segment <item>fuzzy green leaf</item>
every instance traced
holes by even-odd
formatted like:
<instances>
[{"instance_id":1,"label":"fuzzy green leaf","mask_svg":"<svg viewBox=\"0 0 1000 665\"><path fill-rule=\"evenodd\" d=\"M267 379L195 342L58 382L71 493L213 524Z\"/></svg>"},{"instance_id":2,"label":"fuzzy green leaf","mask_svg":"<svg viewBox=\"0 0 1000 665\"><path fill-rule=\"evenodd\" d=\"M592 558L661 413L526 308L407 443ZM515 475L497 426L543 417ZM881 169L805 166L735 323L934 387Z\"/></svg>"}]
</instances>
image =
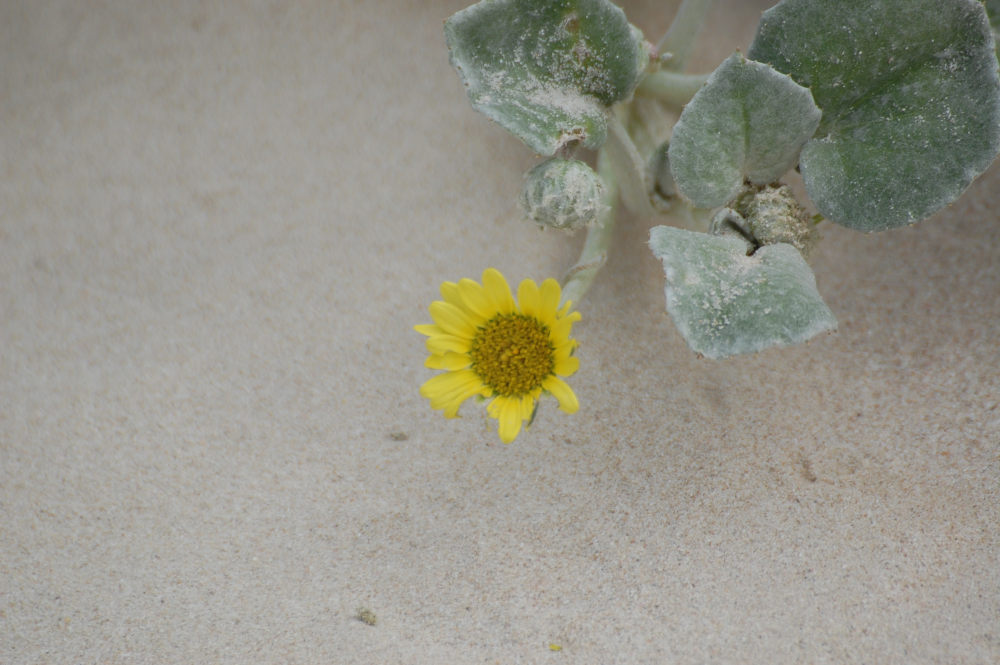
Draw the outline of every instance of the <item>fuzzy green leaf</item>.
<instances>
[{"instance_id":1,"label":"fuzzy green leaf","mask_svg":"<svg viewBox=\"0 0 1000 665\"><path fill-rule=\"evenodd\" d=\"M800 164L808 194L825 217L858 230L875 231L906 225L924 218L953 201L992 161L1000 148L1000 83L992 33L982 4L977 0L786 0L764 13L748 55L768 63L810 89L823 114L817 134L803 148Z\"/></svg>"},{"instance_id":2,"label":"fuzzy green leaf","mask_svg":"<svg viewBox=\"0 0 1000 665\"><path fill-rule=\"evenodd\" d=\"M994 33L1000 33L1000 0L985 0L984 4L991 26L993 27Z\"/></svg>"},{"instance_id":3,"label":"fuzzy green leaf","mask_svg":"<svg viewBox=\"0 0 1000 665\"><path fill-rule=\"evenodd\" d=\"M595 150L606 140L608 107L630 96L648 62L648 52L640 31L629 24L622 10L606 0L484 0L449 17L444 28L452 63L464 80L472 106L510 131L541 155L551 155L563 145L576 140Z\"/></svg>"},{"instance_id":4,"label":"fuzzy green leaf","mask_svg":"<svg viewBox=\"0 0 1000 665\"><path fill-rule=\"evenodd\" d=\"M985 0L984 4L988 17L991 26L994 34L994 42L1000 41L1000 0ZM1000 44L995 44L995 49L998 53L998 57L1000 57Z\"/></svg>"},{"instance_id":5,"label":"fuzzy green leaf","mask_svg":"<svg viewBox=\"0 0 1000 665\"><path fill-rule=\"evenodd\" d=\"M739 236L705 234L659 225L651 230L650 248L662 260L666 276L666 307L685 340L694 351L710 358L720 358L743 353L752 353L771 347L802 343L819 333L836 328L836 319L818 293L813 273L798 251L790 245L781 243L762 247L747 257L748 243Z\"/></svg>"},{"instance_id":6,"label":"fuzzy green leaf","mask_svg":"<svg viewBox=\"0 0 1000 665\"><path fill-rule=\"evenodd\" d=\"M737 52L722 63L685 108L674 129L669 149L671 171L679 191L697 206L707 208L723 205L733 198L747 179L756 184L766 184L776 180L796 164L801 146L814 134L821 115L809 91L767 65L747 60Z\"/></svg>"}]
</instances>

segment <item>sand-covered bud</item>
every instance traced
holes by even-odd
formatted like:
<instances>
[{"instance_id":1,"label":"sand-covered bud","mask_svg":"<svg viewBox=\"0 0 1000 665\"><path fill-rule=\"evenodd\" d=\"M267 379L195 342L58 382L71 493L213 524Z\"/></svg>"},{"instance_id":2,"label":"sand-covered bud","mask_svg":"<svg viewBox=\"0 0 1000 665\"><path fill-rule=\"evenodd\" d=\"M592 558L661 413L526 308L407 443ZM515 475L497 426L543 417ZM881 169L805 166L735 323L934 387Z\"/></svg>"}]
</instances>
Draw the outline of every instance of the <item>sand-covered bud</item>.
<instances>
[{"instance_id":1,"label":"sand-covered bud","mask_svg":"<svg viewBox=\"0 0 1000 665\"><path fill-rule=\"evenodd\" d=\"M801 252L808 252L815 240L815 231L809 216L795 198L791 189L786 185L768 185L762 186L746 185L730 206L745 219L750 233L759 245L769 245L779 243L791 244Z\"/></svg>"},{"instance_id":2,"label":"sand-covered bud","mask_svg":"<svg viewBox=\"0 0 1000 665\"><path fill-rule=\"evenodd\" d=\"M574 230L596 223L606 206L603 200L605 188L597 173L583 162L555 157L538 164L526 174L521 196L521 204L527 217L543 227Z\"/></svg>"}]
</instances>

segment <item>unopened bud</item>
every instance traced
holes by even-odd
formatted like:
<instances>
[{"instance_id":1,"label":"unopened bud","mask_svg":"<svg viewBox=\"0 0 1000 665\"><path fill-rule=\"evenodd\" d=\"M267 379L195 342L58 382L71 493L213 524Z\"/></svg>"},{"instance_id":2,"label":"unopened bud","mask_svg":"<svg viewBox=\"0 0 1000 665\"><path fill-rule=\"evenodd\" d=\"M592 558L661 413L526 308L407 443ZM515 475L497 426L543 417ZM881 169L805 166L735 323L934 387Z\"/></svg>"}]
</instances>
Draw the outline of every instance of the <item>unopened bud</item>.
<instances>
[{"instance_id":1,"label":"unopened bud","mask_svg":"<svg viewBox=\"0 0 1000 665\"><path fill-rule=\"evenodd\" d=\"M603 200L605 188L598 174L584 162L553 157L535 166L526 175L521 197L521 203L527 217L543 227L574 230L596 223L606 206Z\"/></svg>"},{"instance_id":2,"label":"unopened bud","mask_svg":"<svg viewBox=\"0 0 1000 665\"><path fill-rule=\"evenodd\" d=\"M761 187L747 185L730 205L745 219L750 233L759 245L782 243L791 244L802 252L808 252L815 240L815 231L808 215L795 198L790 188L786 185L768 185Z\"/></svg>"}]
</instances>

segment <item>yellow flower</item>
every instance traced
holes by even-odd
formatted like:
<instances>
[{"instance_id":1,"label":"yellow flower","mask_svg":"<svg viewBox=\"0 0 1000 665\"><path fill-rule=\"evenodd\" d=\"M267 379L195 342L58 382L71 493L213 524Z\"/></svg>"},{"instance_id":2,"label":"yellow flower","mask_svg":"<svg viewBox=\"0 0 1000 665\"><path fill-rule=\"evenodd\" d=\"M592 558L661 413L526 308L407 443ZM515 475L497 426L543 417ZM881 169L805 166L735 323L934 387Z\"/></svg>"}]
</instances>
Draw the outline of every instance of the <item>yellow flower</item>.
<instances>
[{"instance_id":1,"label":"yellow flower","mask_svg":"<svg viewBox=\"0 0 1000 665\"><path fill-rule=\"evenodd\" d=\"M571 376L578 368L579 360L572 355L577 343L570 337L571 325L582 317L578 312L569 313L571 302L559 307L561 288L554 279L546 279L539 287L533 280L525 280L519 285L516 304L505 279L499 271L491 268L483 272L482 285L470 279L442 283L441 290L443 301L434 301L428 309L435 323L413 327L418 332L428 336L426 342L430 355L425 364L428 368L446 370L422 384L420 391L434 409L442 409L446 418L457 418L459 406L469 397L493 398L487 407L488 414L498 420L499 437L507 444L516 438L524 422L533 417L537 401L543 392L553 395L565 413L575 413L580 406L570 386L559 377Z\"/></svg>"}]
</instances>

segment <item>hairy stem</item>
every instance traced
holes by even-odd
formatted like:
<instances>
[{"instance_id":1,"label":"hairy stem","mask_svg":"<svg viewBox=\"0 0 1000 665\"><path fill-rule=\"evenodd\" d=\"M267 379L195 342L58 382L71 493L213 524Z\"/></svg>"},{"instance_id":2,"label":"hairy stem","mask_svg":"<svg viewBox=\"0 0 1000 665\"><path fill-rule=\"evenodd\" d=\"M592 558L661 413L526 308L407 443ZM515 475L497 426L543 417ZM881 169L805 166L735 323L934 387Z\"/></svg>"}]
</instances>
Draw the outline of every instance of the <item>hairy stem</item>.
<instances>
[{"instance_id":1,"label":"hairy stem","mask_svg":"<svg viewBox=\"0 0 1000 665\"><path fill-rule=\"evenodd\" d=\"M682 74L670 71L661 70L652 73L643 78L636 90L637 95L658 99L671 107L679 109L689 102L708 79L709 74Z\"/></svg>"},{"instance_id":2,"label":"hairy stem","mask_svg":"<svg viewBox=\"0 0 1000 665\"><path fill-rule=\"evenodd\" d=\"M712 0L684 0L667 32L657 44L657 51L662 55L670 55L669 59L664 62L664 67L672 71L678 72L683 71L692 52L698 35L706 19Z\"/></svg>"},{"instance_id":3,"label":"hairy stem","mask_svg":"<svg viewBox=\"0 0 1000 665\"><path fill-rule=\"evenodd\" d=\"M617 177L603 147L598 154L597 169L605 186L605 192L603 200L605 207L596 223L588 228L585 242L578 261L566 274L563 280L562 299L563 303L570 302L578 303L586 293L597 274L606 262L607 252L617 215L618 190Z\"/></svg>"},{"instance_id":4,"label":"hairy stem","mask_svg":"<svg viewBox=\"0 0 1000 665\"><path fill-rule=\"evenodd\" d=\"M678 118L679 113L668 108L657 100L649 97L636 96L628 106L629 114L627 127L630 135L640 154L647 162L656 149L671 137L673 128Z\"/></svg>"},{"instance_id":5,"label":"hairy stem","mask_svg":"<svg viewBox=\"0 0 1000 665\"><path fill-rule=\"evenodd\" d=\"M608 123L608 138L602 150L606 153L610 169L614 171L623 201L627 209L638 216L649 217L656 214L650 203L647 189L646 174L647 165L617 114L612 114Z\"/></svg>"}]
</instances>

